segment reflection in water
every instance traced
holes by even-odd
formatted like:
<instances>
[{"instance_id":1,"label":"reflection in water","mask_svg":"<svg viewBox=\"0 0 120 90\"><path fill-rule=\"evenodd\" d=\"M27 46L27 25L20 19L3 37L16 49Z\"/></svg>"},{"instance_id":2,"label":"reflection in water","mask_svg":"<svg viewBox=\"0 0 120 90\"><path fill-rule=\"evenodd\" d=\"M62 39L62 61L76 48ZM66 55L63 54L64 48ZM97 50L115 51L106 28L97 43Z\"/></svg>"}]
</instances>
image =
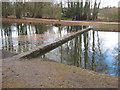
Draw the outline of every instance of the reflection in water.
<instances>
[{"instance_id":1,"label":"reflection in water","mask_svg":"<svg viewBox=\"0 0 120 90\"><path fill-rule=\"evenodd\" d=\"M70 65L74 65L81 68L93 70L97 72L103 73L115 76L118 76L118 63L120 55L120 51L119 46L120 46L120 42L118 42L118 32L111 32L95 31L91 30L80 35L69 41L55 49L41 56L35 58L43 58L43 60L54 60L54 61ZM45 44L49 42L53 41L62 37L64 37L63 36L81 29L85 27L79 26L63 26L57 27L49 25L48 26L42 25L34 25L22 24L10 23L12 24L7 23L3 23L2 28L0 26L0 49L2 49L13 52L19 53L27 51L32 49L39 45Z\"/></svg>"},{"instance_id":2,"label":"reflection in water","mask_svg":"<svg viewBox=\"0 0 120 90\"><path fill-rule=\"evenodd\" d=\"M32 49L39 45L45 44L49 42L51 42L60 38L72 32L74 32L81 29L82 28L86 28L82 26L63 26L57 27L49 25L36 25L24 24L8 23L3 23L2 28L0 28L1 29L0 32L1 36L0 34L0 40L2 43L0 45L0 49L2 49L13 52L19 53L27 51Z\"/></svg>"},{"instance_id":3,"label":"reflection in water","mask_svg":"<svg viewBox=\"0 0 120 90\"><path fill-rule=\"evenodd\" d=\"M55 60L55 61L70 65L73 65L84 68L84 69L88 69L93 70L97 72L103 73L115 76L118 76L118 62L119 60L115 57L119 55L118 50L118 32L110 32L96 31L90 30L92 31L85 32L85 33L78 36L55 49L47 53L46 54L35 58L43 58L43 60Z\"/></svg>"}]
</instances>

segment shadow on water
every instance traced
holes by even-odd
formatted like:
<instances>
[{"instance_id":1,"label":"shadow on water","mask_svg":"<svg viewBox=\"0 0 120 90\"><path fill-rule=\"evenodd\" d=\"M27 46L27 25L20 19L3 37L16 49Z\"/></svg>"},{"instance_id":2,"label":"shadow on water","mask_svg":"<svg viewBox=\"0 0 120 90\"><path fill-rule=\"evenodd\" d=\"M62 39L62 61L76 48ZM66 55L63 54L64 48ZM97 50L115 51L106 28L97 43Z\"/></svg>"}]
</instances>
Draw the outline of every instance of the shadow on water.
<instances>
[{"instance_id":1,"label":"shadow on water","mask_svg":"<svg viewBox=\"0 0 120 90\"><path fill-rule=\"evenodd\" d=\"M69 65L72 65L86 69L88 69L92 70L96 72L102 73L114 76L118 76L119 72L118 73L119 64L118 66L119 61L119 58L116 58L120 56L119 49L120 41L118 45L118 32L111 32L95 31L91 30L91 31L86 32L71 40L62 45L55 49L43 55L41 55L35 58L42 58L44 60L53 60L57 62Z\"/></svg>"},{"instance_id":2,"label":"shadow on water","mask_svg":"<svg viewBox=\"0 0 120 90\"><path fill-rule=\"evenodd\" d=\"M47 44L46 43L54 41L60 38L65 36L66 35L71 33L72 32L76 32L77 30L81 30L81 29L86 27L84 26L60 26L58 27L50 25L39 25L41 24L37 25L25 24L9 23L4 23L3 22L2 27L0 31L1 35L0 36L0 40L1 44L0 45L0 49L7 50L7 51L19 53L28 51L35 48L36 47L43 44Z\"/></svg>"}]
</instances>

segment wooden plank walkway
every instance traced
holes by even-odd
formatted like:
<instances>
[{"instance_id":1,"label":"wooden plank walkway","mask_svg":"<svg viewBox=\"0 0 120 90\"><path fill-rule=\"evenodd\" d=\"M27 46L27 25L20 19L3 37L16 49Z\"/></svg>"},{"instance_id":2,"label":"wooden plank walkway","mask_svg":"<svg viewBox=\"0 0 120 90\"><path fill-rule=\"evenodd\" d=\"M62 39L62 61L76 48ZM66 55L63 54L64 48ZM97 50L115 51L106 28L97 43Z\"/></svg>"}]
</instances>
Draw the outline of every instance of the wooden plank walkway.
<instances>
[{"instance_id":1,"label":"wooden plank walkway","mask_svg":"<svg viewBox=\"0 0 120 90\"><path fill-rule=\"evenodd\" d=\"M80 30L78 30L78 31L71 34L69 34L57 40L50 43L44 44L46 45L41 45L29 51L21 53L10 58L9 57L9 61L14 60L25 58L32 58L38 55L44 54L45 53L49 51L54 49L59 46L72 39L83 33L88 31L92 29L92 27L87 27L87 28Z\"/></svg>"}]
</instances>

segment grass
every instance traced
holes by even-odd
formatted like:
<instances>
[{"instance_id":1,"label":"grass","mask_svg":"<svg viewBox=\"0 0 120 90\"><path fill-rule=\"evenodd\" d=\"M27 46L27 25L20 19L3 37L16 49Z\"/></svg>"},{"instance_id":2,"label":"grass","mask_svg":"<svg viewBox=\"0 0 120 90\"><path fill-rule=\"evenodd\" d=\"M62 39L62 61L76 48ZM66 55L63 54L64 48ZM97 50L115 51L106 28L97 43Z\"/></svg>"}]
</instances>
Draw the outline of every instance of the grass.
<instances>
[{"instance_id":1,"label":"grass","mask_svg":"<svg viewBox=\"0 0 120 90\"><path fill-rule=\"evenodd\" d=\"M112 25L114 24L110 25L109 24L107 25L101 25L97 27L94 28L94 30L102 30L107 31L105 30L110 31L120 31L118 27L118 25Z\"/></svg>"}]
</instances>

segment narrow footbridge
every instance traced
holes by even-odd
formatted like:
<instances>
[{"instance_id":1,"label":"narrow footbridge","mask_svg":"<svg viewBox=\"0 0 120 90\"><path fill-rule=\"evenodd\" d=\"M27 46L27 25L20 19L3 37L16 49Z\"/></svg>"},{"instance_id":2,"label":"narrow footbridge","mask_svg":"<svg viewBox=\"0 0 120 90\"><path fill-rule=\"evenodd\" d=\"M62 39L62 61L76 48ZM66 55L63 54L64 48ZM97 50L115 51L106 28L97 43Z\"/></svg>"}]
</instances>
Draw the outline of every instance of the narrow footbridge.
<instances>
[{"instance_id":1,"label":"narrow footbridge","mask_svg":"<svg viewBox=\"0 0 120 90\"><path fill-rule=\"evenodd\" d=\"M11 60L9 57L9 61L12 60L23 59L21 58L26 59L24 58L29 59L35 57L39 55L45 54L45 53L54 49L59 46L72 39L83 33L88 31L92 29L92 27L88 26L90 27L84 28L86 29L78 30L78 31L67 35L55 41L42 45L39 46L29 51L21 53L12 57L11 56Z\"/></svg>"}]
</instances>

